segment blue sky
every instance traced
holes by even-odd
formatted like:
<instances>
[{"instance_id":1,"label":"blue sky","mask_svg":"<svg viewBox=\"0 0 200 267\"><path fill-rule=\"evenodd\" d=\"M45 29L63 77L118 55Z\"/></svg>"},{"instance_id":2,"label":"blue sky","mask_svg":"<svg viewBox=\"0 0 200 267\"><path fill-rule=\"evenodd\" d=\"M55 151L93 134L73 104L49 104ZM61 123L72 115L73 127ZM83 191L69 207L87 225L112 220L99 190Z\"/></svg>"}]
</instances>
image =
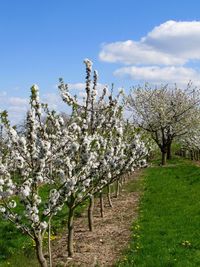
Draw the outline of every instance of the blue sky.
<instances>
[{"instance_id":1,"label":"blue sky","mask_svg":"<svg viewBox=\"0 0 200 267\"><path fill-rule=\"evenodd\" d=\"M110 84L114 82L116 89L122 86L128 91L132 84L146 81L163 83L166 76L166 82L175 82L183 77L197 81L200 76L199 65L200 53L198 49L200 38L200 1L172 0L165 1L145 0L98 0L73 1L61 0L0 0L0 34L1 38L0 45L0 109L7 108L11 115L11 119L17 122L21 119L26 108L26 103L30 86L35 83L39 85L43 99L50 102L54 108L60 107L56 93L56 86L59 77L63 77L65 81L80 87L85 75L83 62L83 58L90 58L94 63L94 68L99 71L101 84ZM180 24L180 22L192 22L189 24ZM161 26L156 30L154 28ZM157 77L161 77L160 81Z\"/></svg>"}]
</instances>

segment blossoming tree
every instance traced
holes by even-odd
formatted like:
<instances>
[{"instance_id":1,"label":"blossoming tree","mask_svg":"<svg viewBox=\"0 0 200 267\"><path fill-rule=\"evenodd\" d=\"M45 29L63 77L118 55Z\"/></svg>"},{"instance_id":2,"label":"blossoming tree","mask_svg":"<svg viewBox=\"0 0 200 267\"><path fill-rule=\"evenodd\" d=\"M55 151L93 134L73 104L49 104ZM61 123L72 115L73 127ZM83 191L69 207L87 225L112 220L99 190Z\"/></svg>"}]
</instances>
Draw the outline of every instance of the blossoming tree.
<instances>
[{"instance_id":1,"label":"blossoming tree","mask_svg":"<svg viewBox=\"0 0 200 267\"><path fill-rule=\"evenodd\" d=\"M55 114L47 114L46 122L42 122L42 108L39 99L39 94L37 85L31 88L30 107L26 121L26 131L21 135L10 125L6 112L2 112L1 116L7 135L7 140L5 149L7 153L1 153L0 158L0 210L4 218L12 222L15 226L34 240L36 247L37 257L42 267L47 267L47 262L44 256L43 249L43 238L53 216L60 207L57 202L58 197L57 190L52 185L52 151L56 149L53 142L54 136L47 126L47 121L54 117L54 123L62 124L62 119L53 115ZM46 185L49 189L49 196L45 199L42 198L42 188Z\"/></svg>"},{"instance_id":2,"label":"blossoming tree","mask_svg":"<svg viewBox=\"0 0 200 267\"><path fill-rule=\"evenodd\" d=\"M129 140L123 136L125 127L123 120L122 107L119 103L119 96L113 98L112 94L106 95L106 88L98 98L97 95L97 72L94 70L93 83L91 82L92 62L86 59L85 61L86 69L86 85L85 89L86 97L80 104L77 99L70 94L67 86L61 79L59 87L63 99L68 105L72 107L72 112L68 126L72 143L70 141L67 146L63 147L62 153L63 157L59 167L59 172L66 181L66 186L62 188L61 196L64 192L68 197L66 203L69 209L68 226L68 253L70 257L73 256L73 216L75 208L88 198L90 199L90 203L88 213L89 227L92 232L93 224L92 212L94 195L102 191L102 189L117 180L124 173L128 171L138 164L139 160L145 157L147 152L143 142L141 146L139 136ZM68 182L71 186L71 190L68 184Z\"/></svg>"},{"instance_id":3,"label":"blossoming tree","mask_svg":"<svg viewBox=\"0 0 200 267\"><path fill-rule=\"evenodd\" d=\"M145 87L134 88L126 99L126 103L129 110L132 111L134 122L140 127L151 134L152 139L156 142L162 154L162 164L166 164L166 159L171 157L171 145L174 139L185 135L191 127L195 124L196 120L195 114L197 113L197 107L199 103L199 91L191 87L191 84L184 90L177 88L179 87L170 88L166 86L151 88L146 83Z\"/></svg>"}]
</instances>

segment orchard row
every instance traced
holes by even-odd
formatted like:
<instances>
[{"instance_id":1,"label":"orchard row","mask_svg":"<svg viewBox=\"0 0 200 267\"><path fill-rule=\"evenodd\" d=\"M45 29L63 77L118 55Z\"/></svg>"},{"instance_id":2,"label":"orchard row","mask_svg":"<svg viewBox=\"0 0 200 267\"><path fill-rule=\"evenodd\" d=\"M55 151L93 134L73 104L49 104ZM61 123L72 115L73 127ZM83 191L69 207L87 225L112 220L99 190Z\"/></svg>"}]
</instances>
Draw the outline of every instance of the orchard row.
<instances>
[{"instance_id":1,"label":"orchard row","mask_svg":"<svg viewBox=\"0 0 200 267\"><path fill-rule=\"evenodd\" d=\"M98 74L95 70L92 75L92 62L87 59L84 62L86 66L86 85L85 90L86 96L83 100L78 102L77 98L71 95L66 84L60 79L59 89L63 100L71 110L71 114L65 119L58 113L49 109L47 104L40 103L39 90L36 85L32 86L31 91L29 111L27 113L24 132L20 132L9 123L9 114L5 111L1 113L1 123L3 131L1 143L0 158L0 212L3 218L8 220L18 228L22 234L27 234L35 243L37 258L42 267L52 266L50 238L51 232L51 223L55 215L67 205L68 209L68 233L67 243L69 257L73 257L74 210L86 200L89 199L89 207L88 218L91 231L93 228L92 208L95 195L101 193L103 189L120 180L122 176L138 168L146 165L146 158L149 152L142 137L134 127L123 118L123 105L121 99L123 93L121 92L115 97L105 89L98 96L97 87ZM44 247L43 242L46 231L49 235L49 262L44 256ZM48 193L45 198L42 193L45 189Z\"/></svg>"}]
</instances>

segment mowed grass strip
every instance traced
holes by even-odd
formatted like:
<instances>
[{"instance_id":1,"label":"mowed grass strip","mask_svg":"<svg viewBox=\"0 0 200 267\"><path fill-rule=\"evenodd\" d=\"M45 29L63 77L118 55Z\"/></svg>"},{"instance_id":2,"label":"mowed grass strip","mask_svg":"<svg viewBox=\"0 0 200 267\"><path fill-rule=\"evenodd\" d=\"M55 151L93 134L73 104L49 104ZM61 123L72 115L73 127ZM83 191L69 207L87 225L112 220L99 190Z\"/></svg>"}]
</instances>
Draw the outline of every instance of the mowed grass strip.
<instances>
[{"instance_id":1,"label":"mowed grass strip","mask_svg":"<svg viewBox=\"0 0 200 267\"><path fill-rule=\"evenodd\" d=\"M142 179L143 187L143 195L140 204L138 221L132 225L132 237L131 242L122 259L117 264L118 267L124 266L162 267L169 267L173 266L182 267L189 267L200 266L200 167L189 161L181 159L177 159L170 162L166 167L154 166L144 170Z\"/></svg>"}]
</instances>

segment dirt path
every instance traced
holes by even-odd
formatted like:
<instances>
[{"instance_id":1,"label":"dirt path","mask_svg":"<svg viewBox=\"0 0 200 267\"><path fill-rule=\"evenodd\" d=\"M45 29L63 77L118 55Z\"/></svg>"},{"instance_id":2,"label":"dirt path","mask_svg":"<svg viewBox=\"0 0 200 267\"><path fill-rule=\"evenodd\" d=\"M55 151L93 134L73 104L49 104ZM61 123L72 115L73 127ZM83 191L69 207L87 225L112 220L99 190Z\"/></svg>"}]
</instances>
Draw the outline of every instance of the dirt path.
<instances>
[{"instance_id":1,"label":"dirt path","mask_svg":"<svg viewBox=\"0 0 200 267\"><path fill-rule=\"evenodd\" d=\"M75 255L73 259L67 259L66 246L66 237L64 236L57 242L54 248L53 261L58 263L58 266L81 266L85 267L104 266L112 266L120 256L123 250L127 245L130 238L130 228L132 223L137 216L137 210L139 198L139 192L129 189L134 186L139 175L138 173L131 176L124 190L118 198L112 198L113 208L108 207L107 201L105 198L105 213L104 218L101 218L99 208L98 199L95 199L96 203L94 215L94 227L95 229L93 233L89 232L87 226L87 218L85 214L75 220L75 228L74 245Z\"/></svg>"}]
</instances>

